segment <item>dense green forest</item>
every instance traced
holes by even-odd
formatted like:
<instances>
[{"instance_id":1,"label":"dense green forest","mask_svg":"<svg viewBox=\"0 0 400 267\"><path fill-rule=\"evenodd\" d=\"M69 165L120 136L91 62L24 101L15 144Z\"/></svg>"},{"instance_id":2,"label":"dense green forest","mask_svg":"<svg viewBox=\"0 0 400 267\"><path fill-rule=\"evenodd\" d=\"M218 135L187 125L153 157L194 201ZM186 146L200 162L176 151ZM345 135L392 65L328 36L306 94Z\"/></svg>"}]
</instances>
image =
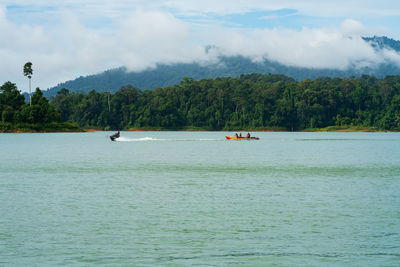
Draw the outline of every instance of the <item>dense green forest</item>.
<instances>
[{"instance_id":1,"label":"dense green forest","mask_svg":"<svg viewBox=\"0 0 400 267\"><path fill-rule=\"evenodd\" d=\"M400 76L388 76L381 79L365 75L358 78L320 78L313 80L296 81L283 75L248 74L235 78L204 79L197 81L186 77L177 85L151 90L141 90L129 85L123 87L114 94L92 91L87 94L70 92L66 89L61 89L51 103L60 113L61 121L73 121L86 128L109 129L187 129L228 130L240 129L259 130L276 129L294 131L332 126L361 126L384 130L400 130Z\"/></svg>"},{"instance_id":2,"label":"dense green forest","mask_svg":"<svg viewBox=\"0 0 400 267\"><path fill-rule=\"evenodd\" d=\"M352 65L347 69L343 70L335 69L321 69L300 67L288 66L266 59L260 62L255 62L248 58L241 56L219 56L217 61L207 64L191 63L169 64L158 64L154 69L148 69L138 72L130 72L124 67L108 70L98 74L86 76L82 76L74 80L62 83L42 93L47 97L51 97L55 96L57 92L63 88L67 89L71 92L78 92L87 93L93 90L100 92L108 92L115 93L123 86L130 84L142 90L170 86L178 83L185 77L190 77L196 80L223 77L238 77L243 74L259 73L262 74L283 74L293 78L298 81L308 78L313 79L320 77L341 77L341 78L354 76L358 77L364 74L382 78L388 75L395 75L400 74L400 67L391 61L370 67L360 67L359 62ZM386 49L400 52L400 42L386 37L378 37L365 37L362 39L377 51Z\"/></svg>"},{"instance_id":3,"label":"dense green forest","mask_svg":"<svg viewBox=\"0 0 400 267\"><path fill-rule=\"evenodd\" d=\"M54 105L50 104L48 99L44 97L40 89L38 87L32 97L32 103L25 103L25 97L17 90L17 86L13 83L7 82L0 87L0 132L9 131L77 131L81 130L76 123L61 123L61 113Z\"/></svg>"},{"instance_id":4,"label":"dense green forest","mask_svg":"<svg viewBox=\"0 0 400 267\"><path fill-rule=\"evenodd\" d=\"M0 112L1 116L0 131L77 131L79 127L114 130L129 129L193 129L216 130L280 130L297 131L335 126L340 128L349 126L372 127L377 130L400 130L400 76L388 76L381 79L365 75L358 78L320 78L313 80L296 81L283 75L246 74L236 78L223 78L195 80L186 77L177 85L151 90L141 90L130 85L125 86L115 93L92 91L86 94L73 92L63 89L50 101L44 96L38 87L32 97L32 105L26 102L14 83L6 82L0 88Z\"/></svg>"}]
</instances>

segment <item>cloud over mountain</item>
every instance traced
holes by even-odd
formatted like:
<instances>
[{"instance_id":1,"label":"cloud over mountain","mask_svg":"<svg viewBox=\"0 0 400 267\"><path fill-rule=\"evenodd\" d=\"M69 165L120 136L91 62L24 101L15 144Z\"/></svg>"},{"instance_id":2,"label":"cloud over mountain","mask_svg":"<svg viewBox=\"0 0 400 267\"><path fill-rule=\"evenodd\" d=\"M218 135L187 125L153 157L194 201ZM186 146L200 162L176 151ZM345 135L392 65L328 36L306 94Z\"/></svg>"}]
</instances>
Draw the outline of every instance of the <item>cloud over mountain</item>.
<instances>
[{"instance_id":1,"label":"cloud over mountain","mask_svg":"<svg viewBox=\"0 0 400 267\"><path fill-rule=\"evenodd\" d=\"M279 10L283 8L293 8L295 14L313 14L310 2L314 3L316 9L324 9L319 1L236 1L228 5L223 1L212 4L205 1L152 1L146 4L142 1L117 1L113 4L100 1L88 1L79 9L74 1L61 1L61 7L57 7L44 1L37 1L35 6L32 1L24 0L18 3L32 8L25 12L26 21L13 17L20 6L0 6L0 53L0 83L10 80L17 83L20 89L26 91L26 82L22 74L22 67L27 60L33 62L33 85L45 89L62 81L116 67L123 66L132 71L139 71L154 67L159 63L168 64L198 62L214 62L219 55L233 56L240 55L259 61L266 59L290 66L314 68L331 68L344 70L350 66L370 67L386 62L400 63L400 56L396 51L386 49L376 50L360 37L378 35L386 32L383 28L367 26L357 20L344 18L336 26L306 27L297 28L260 26L250 27L232 19L229 15L250 12L257 8L264 10ZM49 17L47 23L38 23L40 12ZM397 12L398 6L391 10L381 8L379 12ZM340 8L330 4L333 13L338 12ZM254 19L261 20L266 18L257 13ZM374 14L369 10L364 10L364 14ZM213 49L206 51L205 47L212 45ZM140 8L134 8L133 2ZM353 5L347 5L351 10Z\"/></svg>"}]
</instances>

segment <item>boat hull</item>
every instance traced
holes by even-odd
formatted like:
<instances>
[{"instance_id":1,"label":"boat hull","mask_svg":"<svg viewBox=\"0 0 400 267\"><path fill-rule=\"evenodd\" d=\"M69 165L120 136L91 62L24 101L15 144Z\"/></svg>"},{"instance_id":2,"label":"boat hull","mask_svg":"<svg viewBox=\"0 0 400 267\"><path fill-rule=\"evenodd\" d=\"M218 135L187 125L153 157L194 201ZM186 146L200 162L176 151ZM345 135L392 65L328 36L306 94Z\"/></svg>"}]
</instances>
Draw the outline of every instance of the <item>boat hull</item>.
<instances>
[{"instance_id":1,"label":"boat hull","mask_svg":"<svg viewBox=\"0 0 400 267\"><path fill-rule=\"evenodd\" d=\"M227 140L259 140L259 137L243 137L229 136L225 136Z\"/></svg>"}]
</instances>

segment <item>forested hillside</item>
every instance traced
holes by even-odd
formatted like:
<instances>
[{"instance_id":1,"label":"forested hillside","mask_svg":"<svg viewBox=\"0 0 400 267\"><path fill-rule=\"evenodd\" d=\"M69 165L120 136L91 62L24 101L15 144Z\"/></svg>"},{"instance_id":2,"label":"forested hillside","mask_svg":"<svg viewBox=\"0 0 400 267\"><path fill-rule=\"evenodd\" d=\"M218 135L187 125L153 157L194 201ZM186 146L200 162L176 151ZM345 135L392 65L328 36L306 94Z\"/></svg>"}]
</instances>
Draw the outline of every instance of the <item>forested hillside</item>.
<instances>
[{"instance_id":1,"label":"forested hillside","mask_svg":"<svg viewBox=\"0 0 400 267\"><path fill-rule=\"evenodd\" d=\"M203 79L198 81L188 78L183 79L179 84L153 90L140 90L130 85L123 87L114 94L92 91L87 94L70 92L66 89L59 91L52 103L61 113L61 121L71 120L86 128L119 129L189 129L198 128L210 130L225 130L242 129L263 130L267 129L298 130L331 126L355 125L376 127L383 130L400 130L400 76L388 76L382 79L364 75L358 78L320 78L313 80L307 79L300 82L282 75L249 74L234 78Z\"/></svg>"},{"instance_id":2,"label":"forested hillside","mask_svg":"<svg viewBox=\"0 0 400 267\"><path fill-rule=\"evenodd\" d=\"M382 78L388 75L396 75L400 74L400 67L392 62L388 62L372 67L361 67L355 62L351 68L345 70L331 69L317 69L286 66L273 61L265 60L262 62L253 62L251 59L239 56L233 57L228 57L220 56L218 62L211 64L204 65L198 63L165 65L160 63L155 69L150 69L139 72L129 72L123 67L106 71L102 73L78 78L74 80L62 83L44 92L45 96L50 97L55 96L60 89L65 88L72 92L80 92L87 93L92 90L115 93L120 88L129 84L140 89L153 89L157 87L162 87L171 86L178 83L185 77L191 77L196 80L207 78L228 77L238 77L243 74L259 73L264 74L283 74L298 81L306 79L315 79L319 77L349 77L353 76L358 77L364 74ZM400 52L400 42L386 37L372 37L363 39L377 50L384 49L390 49Z\"/></svg>"}]
</instances>

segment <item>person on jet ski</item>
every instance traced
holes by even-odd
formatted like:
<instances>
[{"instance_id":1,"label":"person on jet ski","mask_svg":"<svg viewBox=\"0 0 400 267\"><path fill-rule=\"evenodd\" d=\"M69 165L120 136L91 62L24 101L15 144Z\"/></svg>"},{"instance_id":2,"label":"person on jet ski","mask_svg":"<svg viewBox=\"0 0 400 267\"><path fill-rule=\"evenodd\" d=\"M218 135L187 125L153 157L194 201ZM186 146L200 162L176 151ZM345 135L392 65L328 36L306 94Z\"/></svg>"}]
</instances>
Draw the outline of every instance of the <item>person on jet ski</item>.
<instances>
[{"instance_id":1,"label":"person on jet ski","mask_svg":"<svg viewBox=\"0 0 400 267\"><path fill-rule=\"evenodd\" d=\"M111 134L111 138L114 138L115 139L120 137L120 133L118 130L118 132L112 135Z\"/></svg>"}]
</instances>

